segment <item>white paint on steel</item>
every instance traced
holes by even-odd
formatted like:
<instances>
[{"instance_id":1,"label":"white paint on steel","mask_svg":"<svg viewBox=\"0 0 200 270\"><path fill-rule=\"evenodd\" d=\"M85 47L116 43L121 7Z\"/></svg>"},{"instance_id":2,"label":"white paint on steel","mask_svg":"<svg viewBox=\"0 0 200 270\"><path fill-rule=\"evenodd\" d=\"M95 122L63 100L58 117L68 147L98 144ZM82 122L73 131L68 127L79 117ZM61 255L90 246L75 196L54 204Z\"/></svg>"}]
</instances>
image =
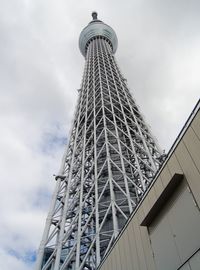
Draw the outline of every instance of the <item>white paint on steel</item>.
<instances>
[{"instance_id":1,"label":"white paint on steel","mask_svg":"<svg viewBox=\"0 0 200 270\"><path fill-rule=\"evenodd\" d=\"M131 213L135 209L152 180L160 164L160 152L134 100L130 94L126 83L117 65L113 54L117 48L117 38L115 32L108 26L96 18L96 13L93 13L93 20L82 32L79 40L80 50L86 58L83 78L75 113L69 143L63 158L61 169L57 178L56 186L37 258L36 270L96 269L119 233Z\"/></svg>"}]
</instances>

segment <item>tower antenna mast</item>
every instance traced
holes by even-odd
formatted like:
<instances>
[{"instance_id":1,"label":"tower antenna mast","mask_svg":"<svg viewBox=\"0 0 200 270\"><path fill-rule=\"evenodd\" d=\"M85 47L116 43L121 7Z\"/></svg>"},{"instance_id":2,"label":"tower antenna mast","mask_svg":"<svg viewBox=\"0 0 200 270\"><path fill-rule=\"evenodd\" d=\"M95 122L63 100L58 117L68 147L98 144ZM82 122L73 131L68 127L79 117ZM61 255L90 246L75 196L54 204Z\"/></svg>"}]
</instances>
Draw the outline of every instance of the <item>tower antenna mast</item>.
<instances>
[{"instance_id":1,"label":"tower antenna mast","mask_svg":"<svg viewBox=\"0 0 200 270\"><path fill-rule=\"evenodd\" d=\"M131 95L126 82L115 60L115 53L117 49L118 41L115 31L109 26L98 19L97 12L93 12L91 22L82 30L79 40L79 48L85 59L85 67L68 146L65 151L60 171L55 178L56 184L43 236L38 252L36 270L96 269L105 255L113 244L116 238L132 212L136 207L150 184L160 164L159 160L161 153L157 144L142 116L137 105Z\"/></svg>"}]
</instances>

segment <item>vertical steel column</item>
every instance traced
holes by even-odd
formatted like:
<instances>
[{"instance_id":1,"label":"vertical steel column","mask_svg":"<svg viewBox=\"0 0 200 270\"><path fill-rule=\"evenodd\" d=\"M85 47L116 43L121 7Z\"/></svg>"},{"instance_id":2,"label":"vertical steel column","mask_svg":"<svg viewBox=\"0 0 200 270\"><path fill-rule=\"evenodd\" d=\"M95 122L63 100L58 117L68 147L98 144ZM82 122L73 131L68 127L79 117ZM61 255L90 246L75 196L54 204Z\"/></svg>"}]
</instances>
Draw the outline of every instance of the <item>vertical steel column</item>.
<instances>
[{"instance_id":1,"label":"vertical steel column","mask_svg":"<svg viewBox=\"0 0 200 270\"><path fill-rule=\"evenodd\" d=\"M94 167L95 165L94 169L95 193L95 214L96 220L95 218L96 225L95 223L96 235L96 266L98 266L100 262L101 257L100 256L100 247L99 228L99 217L98 198L98 189L97 174L98 176L97 169L97 148L96 143L97 145L96 130L97 126L96 125L96 112L95 107L96 109L95 88L95 83L93 79L93 103L94 111L93 109L94 117ZM93 78L95 78L95 74L94 70L96 69L94 67L95 63L94 61L95 57L94 56L96 52L94 51L98 49L97 48L96 41L92 43L92 63L93 71L92 69L93 74Z\"/></svg>"},{"instance_id":2,"label":"vertical steel column","mask_svg":"<svg viewBox=\"0 0 200 270\"><path fill-rule=\"evenodd\" d=\"M110 162L110 156L108 143L107 130L107 126L105 116L105 111L104 106L105 108L103 96L102 81L102 77L100 67L99 53L97 50L98 67L99 71L100 87L102 103L103 118L104 128L105 137L106 151L107 160L108 170L108 176L110 189L111 199L111 204L112 212L113 224L115 239L117 236L119 231L117 217L116 218L115 200L115 196L113 188L112 177L112 172ZM100 42L98 42L97 45L98 48L100 48Z\"/></svg>"}]
</instances>

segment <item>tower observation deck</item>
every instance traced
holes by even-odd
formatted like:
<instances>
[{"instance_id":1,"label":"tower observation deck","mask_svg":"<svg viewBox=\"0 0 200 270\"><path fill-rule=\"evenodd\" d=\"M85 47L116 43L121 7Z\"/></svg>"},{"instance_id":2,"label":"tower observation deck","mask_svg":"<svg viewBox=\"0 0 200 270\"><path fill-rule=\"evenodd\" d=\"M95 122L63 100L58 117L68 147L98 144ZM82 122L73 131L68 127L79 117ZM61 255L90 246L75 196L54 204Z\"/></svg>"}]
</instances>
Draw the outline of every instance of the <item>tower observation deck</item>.
<instances>
[{"instance_id":1,"label":"tower observation deck","mask_svg":"<svg viewBox=\"0 0 200 270\"><path fill-rule=\"evenodd\" d=\"M126 81L120 71L114 57L118 42L116 34L112 28L97 18L97 12L92 13L93 20L82 30L79 40L79 47L82 54L85 58L85 66L72 128L68 145L64 154L59 174L55 177L56 185L51 204L37 258L36 270L97 269L98 265L114 242L131 213L135 209L152 180L160 164L160 151L132 96L129 91Z\"/></svg>"}]
</instances>

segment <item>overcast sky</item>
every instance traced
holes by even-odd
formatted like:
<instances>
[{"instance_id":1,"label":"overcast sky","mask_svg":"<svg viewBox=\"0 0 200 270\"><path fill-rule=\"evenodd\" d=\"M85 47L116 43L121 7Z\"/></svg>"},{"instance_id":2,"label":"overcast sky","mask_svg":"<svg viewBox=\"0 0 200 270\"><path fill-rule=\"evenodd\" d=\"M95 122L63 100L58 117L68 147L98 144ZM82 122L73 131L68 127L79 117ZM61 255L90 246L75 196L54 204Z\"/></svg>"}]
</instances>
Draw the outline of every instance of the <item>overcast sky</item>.
<instances>
[{"instance_id":1,"label":"overcast sky","mask_svg":"<svg viewBox=\"0 0 200 270\"><path fill-rule=\"evenodd\" d=\"M115 0L105 1L86 0L82 1L62 0L0 0L0 127L1 131L0 150L0 177L1 181L0 198L0 270L24 270L32 269L36 250L40 241L49 205L49 201L55 182L52 175L58 172L72 119L77 98L77 90L80 86L84 64L84 60L78 49L78 43L79 33L91 19L91 11L96 10L99 14L99 18L113 27L117 34L119 42L116 58L124 76L128 81L128 85L148 123L162 148L168 150L182 127L199 98L200 88L200 0L170 0L166 1L146 0L129 0L123 1Z\"/></svg>"}]
</instances>

